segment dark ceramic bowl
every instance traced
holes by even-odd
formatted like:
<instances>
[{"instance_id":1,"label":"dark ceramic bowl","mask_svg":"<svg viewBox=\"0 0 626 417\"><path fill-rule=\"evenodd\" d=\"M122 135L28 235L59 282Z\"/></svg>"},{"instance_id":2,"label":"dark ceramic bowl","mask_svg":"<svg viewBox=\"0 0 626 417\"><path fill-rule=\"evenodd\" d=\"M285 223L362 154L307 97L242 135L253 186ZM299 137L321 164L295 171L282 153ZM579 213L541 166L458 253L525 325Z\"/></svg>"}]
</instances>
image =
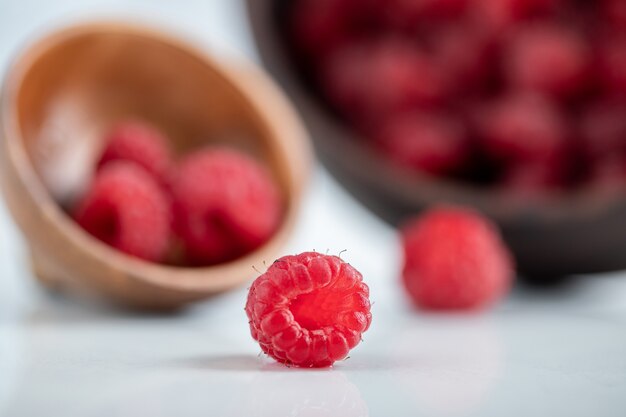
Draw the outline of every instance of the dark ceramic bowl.
<instances>
[{"instance_id":1,"label":"dark ceramic bowl","mask_svg":"<svg viewBox=\"0 0 626 417\"><path fill-rule=\"evenodd\" d=\"M363 144L352 130L333 115L302 78L289 54L289 49L281 30L281 20L288 0L247 0L248 10L254 36L265 65L270 72L286 90L300 112L312 135L318 155L326 166L348 191L379 216L394 225L398 225L406 218L433 204L447 202L471 206L483 212L499 224L508 243L515 254L520 272L534 278L560 277L565 275L606 271L626 268L626 201L620 193L602 191L584 190L539 200L514 199L508 195L469 185L400 172Z\"/></svg>"}]
</instances>

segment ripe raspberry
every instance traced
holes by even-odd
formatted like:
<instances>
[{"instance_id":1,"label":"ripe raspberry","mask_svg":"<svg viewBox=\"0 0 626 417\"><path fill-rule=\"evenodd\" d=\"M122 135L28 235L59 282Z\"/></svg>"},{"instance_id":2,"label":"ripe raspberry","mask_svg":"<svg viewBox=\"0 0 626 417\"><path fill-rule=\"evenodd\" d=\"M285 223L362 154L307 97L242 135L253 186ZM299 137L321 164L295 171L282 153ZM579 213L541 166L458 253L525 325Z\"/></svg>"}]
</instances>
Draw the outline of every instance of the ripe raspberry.
<instances>
[{"instance_id":1,"label":"ripe raspberry","mask_svg":"<svg viewBox=\"0 0 626 417\"><path fill-rule=\"evenodd\" d=\"M431 47L434 54L434 59L444 75L446 82L454 92L480 91L480 88L484 86L492 70L490 66L493 59L493 46L488 38L473 26L460 24L443 28L432 34Z\"/></svg>"},{"instance_id":2,"label":"ripe raspberry","mask_svg":"<svg viewBox=\"0 0 626 417\"><path fill-rule=\"evenodd\" d=\"M590 105L585 110L580 119L580 134L583 141L582 145L585 152L592 157L600 157L618 154L626 152L626 104L613 103L609 102L603 102Z\"/></svg>"},{"instance_id":3,"label":"ripe raspberry","mask_svg":"<svg viewBox=\"0 0 626 417\"><path fill-rule=\"evenodd\" d=\"M337 50L325 64L321 80L327 97L338 109L358 120L380 119L395 112L410 109L416 106L430 105L441 100L444 94L443 78L431 59L422 53L410 43L396 39L389 38L375 42L366 42L354 43Z\"/></svg>"},{"instance_id":4,"label":"ripe raspberry","mask_svg":"<svg viewBox=\"0 0 626 417\"><path fill-rule=\"evenodd\" d=\"M584 40L575 32L555 25L529 26L521 30L513 37L505 59L505 69L512 84L521 88L545 92L559 96L569 95L580 88L588 74L589 52Z\"/></svg>"},{"instance_id":5,"label":"ripe raspberry","mask_svg":"<svg viewBox=\"0 0 626 417\"><path fill-rule=\"evenodd\" d=\"M249 320L252 337L258 341L263 351L281 363L304 367L326 367L346 357L349 351L359 343L362 333L368 329L371 321L369 290L358 271L337 257L311 252L306 252L298 255L282 257L273 263L266 272L256 279L250 288L245 309Z\"/></svg>"},{"instance_id":6,"label":"ripe raspberry","mask_svg":"<svg viewBox=\"0 0 626 417\"><path fill-rule=\"evenodd\" d=\"M403 283L416 306L429 310L478 309L492 303L502 297L508 289L513 277L512 259L495 226L478 214L466 209L446 207L432 209L406 225L402 230L402 234L405 256L403 275Z\"/></svg>"},{"instance_id":7,"label":"ripe raspberry","mask_svg":"<svg viewBox=\"0 0 626 417\"><path fill-rule=\"evenodd\" d=\"M385 123L377 135L376 142L378 146L390 160L404 167L432 174L442 174L449 173L460 167L467 158L468 150L467 142L462 127L453 120L434 115L412 114L404 114L391 119Z\"/></svg>"},{"instance_id":8,"label":"ripe raspberry","mask_svg":"<svg viewBox=\"0 0 626 417\"><path fill-rule=\"evenodd\" d=\"M502 181L501 187L505 193L510 194L518 198L539 196L560 188L565 185L565 176L563 164L561 160L542 160L511 165L506 168L507 170Z\"/></svg>"},{"instance_id":9,"label":"ripe raspberry","mask_svg":"<svg viewBox=\"0 0 626 417\"><path fill-rule=\"evenodd\" d=\"M626 2L623 0L602 0L602 10L607 19L611 22L617 27L626 28Z\"/></svg>"},{"instance_id":10,"label":"ripe raspberry","mask_svg":"<svg viewBox=\"0 0 626 417\"><path fill-rule=\"evenodd\" d=\"M558 108L548 101L539 96L520 95L507 97L496 103L480 117L479 126L481 137L481 143L486 152L497 159L505 161L516 160L528 161L545 160L558 157L562 153L567 141L567 130L566 123Z\"/></svg>"},{"instance_id":11,"label":"ripe raspberry","mask_svg":"<svg viewBox=\"0 0 626 417\"><path fill-rule=\"evenodd\" d=\"M139 121L127 121L119 124L109 131L105 139L105 147L96 168L100 169L112 161L124 160L135 163L143 168L149 173L161 184L166 184L172 167L172 157L168 139L154 127Z\"/></svg>"},{"instance_id":12,"label":"ripe raspberry","mask_svg":"<svg viewBox=\"0 0 626 417\"><path fill-rule=\"evenodd\" d=\"M599 54L599 73L602 83L605 87L607 93L611 95L620 95L626 98L626 29L623 33L615 33L608 37L600 47Z\"/></svg>"},{"instance_id":13,"label":"ripe raspberry","mask_svg":"<svg viewBox=\"0 0 626 417\"><path fill-rule=\"evenodd\" d=\"M291 11L290 28L296 43L308 54L312 56L322 56L335 48L344 38L348 29L351 15L354 10L354 0L301 0L295 2Z\"/></svg>"},{"instance_id":14,"label":"ripe raspberry","mask_svg":"<svg viewBox=\"0 0 626 417\"><path fill-rule=\"evenodd\" d=\"M76 221L88 232L100 240L127 254L150 261L158 262L163 260L168 248L170 233L170 202L160 186L142 169L133 163L120 161L109 163L100 170L87 193L77 207L75 214Z\"/></svg>"},{"instance_id":15,"label":"ripe raspberry","mask_svg":"<svg viewBox=\"0 0 626 417\"><path fill-rule=\"evenodd\" d=\"M471 9L473 15L478 21L483 26L496 34L501 34L520 20L532 16L546 14L556 9L563 0L474 0Z\"/></svg>"},{"instance_id":16,"label":"ripe raspberry","mask_svg":"<svg viewBox=\"0 0 626 417\"><path fill-rule=\"evenodd\" d=\"M194 264L207 265L229 261L244 255L263 244L274 233L280 221L282 212L282 204L279 190L268 171L253 159L236 151L222 148L215 148L200 151L190 155L182 162L172 182L174 217L174 227L183 244L189 261Z\"/></svg>"},{"instance_id":17,"label":"ripe raspberry","mask_svg":"<svg viewBox=\"0 0 626 417\"><path fill-rule=\"evenodd\" d=\"M591 178L588 185L592 188L597 189L604 189L614 192L614 195L620 195L626 182L626 157L622 154L613 154L594 160Z\"/></svg>"},{"instance_id":18,"label":"ripe raspberry","mask_svg":"<svg viewBox=\"0 0 626 417\"><path fill-rule=\"evenodd\" d=\"M413 31L422 23L434 18L446 18L460 16L466 9L470 0L375 0L373 10L387 25L394 29Z\"/></svg>"}]
</instances>

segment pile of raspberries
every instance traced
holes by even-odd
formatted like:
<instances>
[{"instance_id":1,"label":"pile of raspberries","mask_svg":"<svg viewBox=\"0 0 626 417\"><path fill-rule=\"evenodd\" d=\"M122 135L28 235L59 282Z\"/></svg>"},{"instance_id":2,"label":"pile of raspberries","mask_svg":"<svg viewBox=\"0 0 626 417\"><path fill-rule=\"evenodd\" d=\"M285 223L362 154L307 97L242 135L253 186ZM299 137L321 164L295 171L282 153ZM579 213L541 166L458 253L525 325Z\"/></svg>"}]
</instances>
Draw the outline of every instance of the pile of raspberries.
<instances>
[{"instance_id":1,"label":"pile of raspberries","mask_svg":"<svg viewBox=\"0 0 626 417\"><path fill-rule=\"evenodd\" d=\"M365 142L387 158L391 165L408 175L418 174L467 182L501 191L540 197L589 188L623 186L626 181L626 0L295 0L288 11L284 27L300 66L338 115L358 132Z\"/></svg>"},{"instance_id":2,"label":"pile of raspberries","mask_svg":"<svg viewBox=\"0 0 626 417\"><path fill-rule=\"evenodd\" d=\"M80 226L96 238L129 255L152 262L191 266L205 266L234 260L252 251L267 241L279 226L283 211L283 202L279 188L269 171L253 158L233 149L222 147L207 147L183 156L180 160L175 160L170 141L162 131L142 121L134 120L119 123L110 130L104 139L104 147L96 165L92 182L73 210L74 217Z\"/></svg>"}]
</instances>

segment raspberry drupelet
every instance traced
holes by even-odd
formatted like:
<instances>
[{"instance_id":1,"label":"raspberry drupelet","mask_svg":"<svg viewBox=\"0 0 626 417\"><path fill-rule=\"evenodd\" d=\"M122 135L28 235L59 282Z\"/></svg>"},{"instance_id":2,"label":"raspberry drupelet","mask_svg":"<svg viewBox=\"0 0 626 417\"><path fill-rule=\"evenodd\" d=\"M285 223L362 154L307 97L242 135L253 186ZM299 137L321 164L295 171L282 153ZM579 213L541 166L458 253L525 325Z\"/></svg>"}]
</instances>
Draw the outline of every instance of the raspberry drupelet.
<instances>
[{"instance_id":1,"label":"raspberry drupelet","mask_svg":"<svg viewBox=\"0 0 626 417\"><path fill-rule=\"evenodd\" d=\"M252 336L260 345L264 352L281 363L302 367L327 367L347 356L348 352L360 342L362 333L370 327L371 319L369 289L356 269L336 256L325 255L314 252L306 252L298 255L285 256L275 261L266 272L257 278L250 288L245 310L248 317Z\"/></svg>"}]
</instances>

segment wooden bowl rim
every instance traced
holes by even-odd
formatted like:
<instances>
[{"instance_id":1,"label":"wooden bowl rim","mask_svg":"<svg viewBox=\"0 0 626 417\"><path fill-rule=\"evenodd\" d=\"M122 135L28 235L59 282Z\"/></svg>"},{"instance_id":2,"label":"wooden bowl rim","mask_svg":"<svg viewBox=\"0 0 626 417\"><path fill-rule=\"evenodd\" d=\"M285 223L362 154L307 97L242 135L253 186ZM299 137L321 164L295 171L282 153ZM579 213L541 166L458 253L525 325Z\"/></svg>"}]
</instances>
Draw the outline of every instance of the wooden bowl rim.
<instances>
[{"instance_id":1,"label":"wooden bowl rim","mask_svg":"<svg viewBox=\"0 0 626 417\"><path fill-rule=\"evenodd\" d=\"M255 273L253 267L265 262L271 263L274 259L268 259L288 237L299 212L303 190L309 177L312 164L312 150L306 130L284 94L272 80L252 63L238 58L237 62L222 64L199 48L171 33L142 24L117 21L99 20L75 24L51 31L30 44L14 58L8 68L2 84L5 88L0 97L0 128L4 129L8 155L26 189L27 196L38 206L48 226L56 229L63 237L95 258L121 272L129 272L126 276L164 288L182 291L199 291L209 294L240 285L250 280ZM23 146L23 133L19 125L16 99L25 75L45 52L72 39L99 33L111 33L139 37L177 49L209 67L222 82L229 84L232 89L249 108L263 129L274 136L284 155L296 159L286 164L289 177L286 182L289 192L281 225L271 238L258 249L240 258L226 263L205 267L180 267L153 263L126 255L95 239L79 227L58 205L39 178ZM284 152L289 141L303 149L300 155L288 155ZM253 78L251 82L244 82L244 76ZM249 268L250 274L243 274L243 268ZM259 90L255 92L245 86L253 86Z\"/></svg>"}]
</instances>

